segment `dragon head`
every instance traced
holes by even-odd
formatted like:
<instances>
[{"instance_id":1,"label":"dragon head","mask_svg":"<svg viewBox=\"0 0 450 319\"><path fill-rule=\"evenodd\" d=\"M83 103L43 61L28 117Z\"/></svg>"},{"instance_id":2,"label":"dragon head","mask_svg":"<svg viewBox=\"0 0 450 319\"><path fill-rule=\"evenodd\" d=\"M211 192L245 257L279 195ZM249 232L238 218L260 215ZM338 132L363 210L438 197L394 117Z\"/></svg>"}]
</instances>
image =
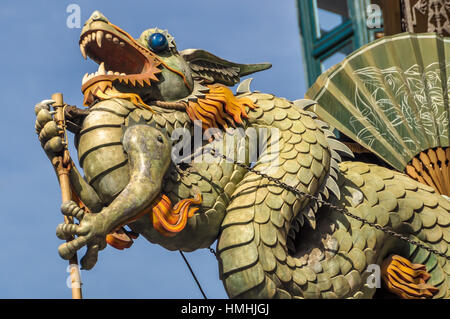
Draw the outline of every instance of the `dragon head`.
<instances>
[{"instance_id":1,"label":"dragon head","mask_svg":"<svg viewBox=\"0 0 450 319\"><path fill-rule=\"evenodd\" d=\"M117 97L127 99L139 106L147 107L156 101L175 102L184 102L195 101L210 92L210 84L220 84L230 86L239 83L240 77L269 68L271 65L267 63L246 65L229 62L203 50L193 49L178 51L173 37L165 30L154 28L145 30L136 40L126 32L114 25L100 12L95 11L86 22L82 30L79 42L82 55L91 59L100 65L97 72L85 75L82 81L82 91L84 95L84 104L89 107L96 99L101 100Z\"/></svg>"},{"instance_id":2,"label":"dragon head","mask_svg":"<svg viewBox=\"0 0 450 319\"><path fill-rule=\"evenodd\" d=\"M82 30L79 42L81 52L84 58L88 57L99 65L98 70L94 73L85 75L82 81L82 91L84 95L84 105L91 106L98 100L117 98L128 100L138 107L154 110L151 106L176 105L185 111L192 121L200 120L203 128L235 126L242 123L242 118L247 116L246 107L252 108L256 107L249 98L235 96L227 86L232 86L240 82L241 77L252 73L270 68L271 64L238 64L224 60L204 50L194 49L178 51L173 37L165 30L155 28L144 30L137 39L113 24L101 12L95 11L86 22ZM154 228L167 237L174 236L186 226L188 219L193 216L197 208L192 206L202 202L201 193L194 198L184 199L173 205L168 197L162 194L153 201L150 209Z\"/></svg>"}]
</instances>

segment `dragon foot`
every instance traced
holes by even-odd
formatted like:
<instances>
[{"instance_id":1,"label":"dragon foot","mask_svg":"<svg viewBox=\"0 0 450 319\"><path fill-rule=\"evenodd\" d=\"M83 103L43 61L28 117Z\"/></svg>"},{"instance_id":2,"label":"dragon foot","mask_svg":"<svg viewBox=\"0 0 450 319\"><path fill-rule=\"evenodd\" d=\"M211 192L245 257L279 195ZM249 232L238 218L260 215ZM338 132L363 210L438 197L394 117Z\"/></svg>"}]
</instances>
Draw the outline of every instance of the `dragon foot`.
<instances>
[{"instance_id":1,"label":"dragon foot","mask_svg":"<svg viewBox=\"0 0 450 319\"><path fill-rule=\"evenodd\" d=\"M425 265L419 264L412 264L409 260L397 255L392 255L384 260L382 267L382 277L386 285L391 292L403 299L422 299L431 298L439 290L431 285L426 283L431 276L427 271Z\"/></svg>"},{"instance_id":2,"label":"dragon foot","mask_svg":"<svg viewBox=\"0 0 450 319\"><path fill-rule=\"evenodd\" d=\"M75 224L58 224L56 231L56 235L61 239L68 239L77 236L76 238L59 246L58 251L61 257L65 259L69 259L81 248L86 245L87 249L85 256L80 261L83 269L91 269L95 264L97 262L98 252L106 247L106 233L103 228L102 214L86 214L83 209L79 207L74 201L69 201L62 204L61 210L64 215L75 217L80 221L79 225Z\"/></svg>"}]
</instances>

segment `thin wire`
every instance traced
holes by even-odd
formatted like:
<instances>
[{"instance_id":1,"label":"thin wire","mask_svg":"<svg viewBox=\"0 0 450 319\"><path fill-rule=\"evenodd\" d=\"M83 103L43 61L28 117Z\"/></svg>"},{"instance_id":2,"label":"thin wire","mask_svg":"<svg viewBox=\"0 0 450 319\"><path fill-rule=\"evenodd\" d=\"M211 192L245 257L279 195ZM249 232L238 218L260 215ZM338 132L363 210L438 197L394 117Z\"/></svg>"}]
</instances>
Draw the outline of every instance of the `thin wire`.
<instances>
[{"instance_id":1,"label":"thin wire","mask_svg":"<svg viewBox=\"0 0 450 319\"><path fill-rule=\"evenodd\" d=\"M207 300L208 299L205 294L197 278L188 261L185 256L181 250L179 250L179 252L184 260L192 275L199 289L205 300Z\"/></svg>"}]
</instances>

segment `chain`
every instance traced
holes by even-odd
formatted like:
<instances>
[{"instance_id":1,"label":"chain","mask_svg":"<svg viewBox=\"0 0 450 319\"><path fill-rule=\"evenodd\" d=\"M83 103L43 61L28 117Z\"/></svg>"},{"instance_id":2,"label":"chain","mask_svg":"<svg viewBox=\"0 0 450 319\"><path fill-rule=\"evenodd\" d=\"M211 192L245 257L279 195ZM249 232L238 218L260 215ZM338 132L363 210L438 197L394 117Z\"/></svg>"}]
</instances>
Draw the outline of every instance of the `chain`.
<instances>
[{"instance_id":1,"label":"chain","mask_svg":"<svg viewBox=\"0 0 450 319\"><path fill-rule=\"evenodd\" d=\"M309 199L314 201L359 221L363 224L366 224L391 236L399 239L419 247L444 258L450 261L450 256L436 250L396 232L388 227L384 227L378 224L369 221L365 219L355 215L349 212L345 209L341 207L334 205L315 196L301 191L283 182L278 179L261 172L243 163L228 158L224 155L219 153L213 149L209 149L212 156L217 157L221 157L226 160L232 162L236 165L269 180L270 181L277 184L283 188L290 191L295 194L296 194L299 199L303 197L309 198Z\"/></svg>"}]
</instances>

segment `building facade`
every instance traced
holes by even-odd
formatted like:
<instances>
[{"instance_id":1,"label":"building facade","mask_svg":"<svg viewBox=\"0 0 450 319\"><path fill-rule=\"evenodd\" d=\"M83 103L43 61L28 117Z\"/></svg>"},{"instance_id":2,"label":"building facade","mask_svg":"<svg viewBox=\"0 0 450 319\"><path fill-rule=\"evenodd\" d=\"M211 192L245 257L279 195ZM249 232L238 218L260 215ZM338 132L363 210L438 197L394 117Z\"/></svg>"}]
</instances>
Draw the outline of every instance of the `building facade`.
<instances>
[{"instance_id":1,"label":"building facade","mask_svg":"<svg viewBox=\"0 0 450 319\"><path fill-rule=\"evenodd\" d=\"M320 74L327 69L343 60L346 56L360 47L384 35L391 35L407 31L416 33L427 32L435 32L442 36L450 36L450 0L297 0L299 23L305 68L308 84L312 85Z\"/></svg>"}]
</instances>

